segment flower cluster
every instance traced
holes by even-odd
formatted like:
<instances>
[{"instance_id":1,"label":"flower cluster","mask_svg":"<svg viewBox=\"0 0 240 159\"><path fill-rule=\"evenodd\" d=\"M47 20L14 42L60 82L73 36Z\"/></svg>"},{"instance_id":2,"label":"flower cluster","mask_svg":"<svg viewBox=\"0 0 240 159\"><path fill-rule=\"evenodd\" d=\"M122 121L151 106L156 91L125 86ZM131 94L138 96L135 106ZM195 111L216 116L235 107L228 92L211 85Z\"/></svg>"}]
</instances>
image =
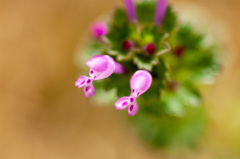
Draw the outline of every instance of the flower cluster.
<instances>
[{"instance_id":1,"label":"flower cluster","mask_svg":"<svg viewBox=\"0 0 240 159\"><path fill-rule=\"evenodd\" d=\"M107 55L96 55L86 62L87 66L90 68L89 75L91 77L83 76L79 77L75 84L78 88L83 87L83 92L85 97L89 97L95 94L96 92L92 82L95 80L100 80L106 78L110 76L114 73L120 74L124 74L125 70L124 66L116 62L115 62L113 58ZM115 104L116 109L123 109L128 108L127 112L130 116L134 116L138 112L139 108L138 104L136 100L139 96L148 90L151 85L152 81L152 75L148 71L144 70L137 70L133 75L130 81L131 93L130 97L121 97ZM93 37L101 41L105 41L107 35L109 31L106 23L102 22L97 22L92 25L91 29L91 33ZM163 19L166 11L167 5L167 0L159 0L157 5L153 24L159 26ZM124 0L124 1L129 22L138 25L138 20L135 6L132 0ZM137 46L134 41L127 39L123 41L122 46L123 50L129 52L128 55L129 56L133 50L141 50ZM154 55L157 49L154 43L148 43L141 48L146 54L148 56ZM156 57L162 54L162 52L156 53ZM125 59L120 57L119 57L118 60ZM147 69L151 71L151 68ZM169 48L166 50L169 51Z\"/></svg>"},{"instance_id":2,"label":"flower cluster","mask_svg":"<svg viewBox=\"0 0 240 159\"><path fill-rule=\"evenodd\" d=\"M106 55L98 55L93 57L89 60L86 63L90 69L89 74L90 77L84 76L78 77L80 78L76 81L75 86L79 88L84 87L83 92L85 97L89 97L95 94L96 92L92 82L95 80L100 80L108 77L112 75L113 73L122 74L125 72L124 67L120 64L114 61L110 56ZM152 77L150 73L144 70L138 70L132 77L130 84L132 92L130 97L123 97L118 100L114 106L118 109L124 109L128 107L128 114L131 116L135 115L138 111L138 105L136 101L136 97L137 98L142 94L148 90L152 82Z\"/></svg>"},{"instance_id":3,"label":"flower cluster","mask_svg":"<svg viewBox=\"0 0 240 159\"><path fill-rule=\"evenodd\" d=\"M182 26L176 31L177 20L175 14L167 4L167 0L159 0L155 3L154 1L144 0L140 3L135 5L132 0L124 0L125 9L117 9L113 17L113 21L109 24L100 21L93 23L90 29L90 33L96 42L94 42L92 48L97 47L97 49L93 49L90 53L95 55L85 64L90 68L89 75L91 77L82 76L78 79L75 85L78 87L84 87L83 90L85 97L89 97L95 94L96 91L92 83L95 80L99 80L109 78L110 80L104 80L103 85L107 90L116 87L118 97L125 96L127 92L125 87L128 87L125 82L126 78L128 80L140 70L147 72L153 77L153 85L150 89L152 96L144 95L143 97L145 102L152 102L153 98L164 101L167 98L160 96L159 90L164 90L177 91L182 89L186 89L194 96L198 96L195 89L193 92L191 87L197 84L195 80L201 72L211 69L215 63L213 53L207 53L206 49L199 49L202 37L194 33L187 26ZM168 113L182 116L184 112L179 109L176 114L175 109ZM182 76L182 72L191 74ZM184 69L190 69L192 66L194 71ZM179 103L187 103L184 101L179 101ZM186 53L188 52L194 52L194 54ZM187 81L185 77L191 78ZM117 103L116 108L120 109ZM133 108L130 105L129 110ZM149 12L147 15L144 11ZM170 109L171 105L166 108ZM164 54L169 52L172 54ZM146 85L143 81L142 85ZM152 11L154 7L154 13ZM119 80L122 82L117 82Z\"/></svg>"},{"instance_id":4,"label":"flower cluster","mask_svg":"<svg viewBox=\"0 0 240 159\"><path fill-rule=\"evenodd\" d=\"M158 146L169 145L176 141L183 141L189 144L193 144L203 131L204 127L205 115L204 108L202 107L202 98L199 89L202 84L208 84L215 79L220 67L218 58L221 51L213 40L209 40L209 35L205 35L197 30L188 22L186 23L182 20L178 20L178 16L173 7L167 4L167 0L141 0L135 3L131 0L123 0L125 7L119 7L115 9L113 14L107 23L99 21L95 22L90 28L91 38L80 54L81 60L85 62L90 69L89 76L81 76L75 84L78 88L83 87L83 92L85 97L94 96L93 100L109 103L115 102L115 108L118 110L126 109L129 116L136 116L130 119L135 125L143 137L153 144Z\"/></svg>"}]
</instances>

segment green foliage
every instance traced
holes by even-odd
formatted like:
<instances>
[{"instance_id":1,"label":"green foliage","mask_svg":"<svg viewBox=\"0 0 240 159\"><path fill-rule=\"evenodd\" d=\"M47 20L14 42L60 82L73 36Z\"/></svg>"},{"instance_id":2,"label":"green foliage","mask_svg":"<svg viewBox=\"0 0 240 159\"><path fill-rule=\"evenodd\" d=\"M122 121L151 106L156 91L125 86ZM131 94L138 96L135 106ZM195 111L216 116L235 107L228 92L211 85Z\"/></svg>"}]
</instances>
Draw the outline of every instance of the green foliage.
<instances>
[{"instance_id":1,"label":"green foliage","mask_svg":"<svg viewBox=\"0 0 240 159\"><path fill-rule=\"evenodd\" d=\"M177 30L176 38L179 43L187 49L190 49L195 50L199 48L202 40L203 40L203 35L201 35L197 33L194 32L192 27L188 24L183 24L185 25L181 25L178 31Z\"/></svg>"},{"instance_id":2,"label":"green foliage","mask_svg":"<svg viewBox=\"0 0 240 159\"><path fill-rule=\"evenodd\" d=\"M113 20L111 24L110 25L110 30L108 35L107 36L107 37L111 43L113 51L114 50L120 50L122 53L122 42L129 36L130 32L130 27L128 22L127 17L125 10L118 8L115 12Z\"/></svg>"},{"instance_id":3,"label":"green foliage","mask_svg":"<svg viewBox=\"0 0 240 159\"><path fill-rule=\"evenodd\" d=\"M117 93L118 98L119 97L123 96L127 96L130 95L129 80L132 77L128 75L126 75L123 77L120 75L114 74L108 78L104 80L103 85L104 83L104 88L107 90L116 89ZM120 79L122 80L119 80Z\"/></svg>"},{"instance_id":4,"label":"green foliage","mask_svg":"<svg viewBox=\"0 0 240 159\"><path fill-rule=\"evenodd\" d=\"M140 53L142 54L137 54L134 58L134 62L138 67L140 69L144 69L150 71L151 71L154 64L155 66L158 62L159 61L155 58L151 56L144 55L144 53Z\"/></svg>"},{"instance_id":5,"label":"green foliage","mask_svg":"<svg viewBox=\"0 0 240 159\"><path fill-rule=\"evenodd\" d=\"M219 70L218 49L215 44L208 45L204 45L205 35L196 31L190 24L182 24L177 21L177 16L169 5L162 25L158 27L153 24L153 20L156 2L152 0L143 0L137 4L137 8L139 24L129 24L125 10L121 8L115 10L112 20L109 24L110 31L107 36L109 43L108 45L94 40L84 52L89 55L101 52L109 55L126 68L127 72L123 75L113 74L109 78L99 81L96 88L98 92L115 91L117 97L127 96L131 95L129 81L134 72L140 69L148 70L152 74L153 80L152 85L148 91L138 98L138 102L140 107L138 114L130 119L145 140L156 146L169 146L178 144L195 145L203 133L205 125L205 113L202 104L202 100L198 88L201 83L205 80L213 79ZM154 43L157 49L155 54L151 55L147 55L144 50L144 46L150 43ZM126 52L122 47L123 40L130 40L134 42L134 49ZM172 49L167 53L163 54L158 54L168 49L168 43ZM168 39L165 35L169 35Z\"/></svg>"},{"instance_id":6,"label":"green foliage","mask_svg":"<svg viewBox=\"0 0 240 159\"><path fill-rule=\"evenodd\" d=\"M165 75L167 71L167 69L163 60L161 59L159 59L159 63L153 67L152 72L153 79L152 84L149 90L141 96L141 97L145 103L148 102L152 102L157 101L159 102L161 98L161 92L164 88L164 82L166 81L166 77Z\"/></svg>"},{"instance_id":7,"label":"green foliage","mask_svg":"<svg viewBox=\"0 0 240 159\"><path fill-rule=\"evenodd\" d=\"M171 76L180 81L187 82L193 84L198 84L206 79L210 79L214 78L219 70L219 61L217 53L219 54L218 49L215 45L207 46L203 45L205 38L205 36L196 32L189 24L184 24L179 26L179 29L171 37L170 42L171 40L172 51L166 57L169 61L171 69ZM181 57L173 56L174 49L179 46L184 47L184 51Z\"/></svg>"},{"instance_id":8,"label":"green foliage","mask_svg":"<svg viewBox=\"0 0 240 159\"><path fill-rule=\"evenodd\" d=\"M143 1L140 2L142 3L137 3L136 7L139 21L141 24L145 24L147 23L151 24L153 21L155 9L156 3L156 1L143 0Z\"/></svg>"},{"instance_id":9,"label":"green foliage","mask_svg":"<svg viewBox=\"0 0 240 159\"><path fill-rule=\"evenodd\" d=\"M180 146L187 145L191 147L196 146L204 131L206 119L203 107L199 107L195 108L191 107L187 107L185 110L185 115L182 117L177 117L168 115L165 111L168 111L163 107L166 107L166 102L156 102L151 105L147 105L143 107L141 107L138 113L134 118L130 118L130 120L135 126L139 132L141 137L155 146L176 146L176 145Z\"/></svg>"},{"instance_id":10,"label":"green foliage","mask_svg":"<svg viewBox=\"0 0 240 159\"><path fill-rule=\"evenodd\" d=\"M142 29L140 36L141 37L140 42L142 42L142 45L145 45L149 43L159 44L164 40L165 34L164 32L160 32L158 27L155 25L145 25ZM156 46L159 47L159 45Z\"/></svg>"},{"instance_id":11,"label":"green foliage","mask_svg":"<svg viewBox=\"0 0 240 159\"><path fill-rule=\"evenodd\" d=\"M170 7L168 7L166 13L162 26L162 28L164 31L169 33L172 32L177 25L177 15L174 13L172 8Z\"/></svg>"}]
</instances>

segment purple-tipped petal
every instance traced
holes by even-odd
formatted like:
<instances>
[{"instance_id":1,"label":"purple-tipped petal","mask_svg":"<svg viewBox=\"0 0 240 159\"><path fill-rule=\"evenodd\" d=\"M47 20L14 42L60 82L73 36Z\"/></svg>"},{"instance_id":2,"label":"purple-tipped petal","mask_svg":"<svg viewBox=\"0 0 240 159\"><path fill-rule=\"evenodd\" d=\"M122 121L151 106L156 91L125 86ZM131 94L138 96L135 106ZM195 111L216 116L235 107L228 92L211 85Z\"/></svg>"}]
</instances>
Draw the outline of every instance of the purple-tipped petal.
<instances>
[{"instance_id":1,"label":"purple-tipped petal","mask_svg":"<svg viewBox=\"0 0 240 159\"><path fill-rule=\"evenodd\" d=\"M82 76L76 81L75 85L78 87L82 87L84 86L83 92L85 97L89 97L95 94L95 89L92 83L94 80L98 80L106 78L110 76L116 69L116 64L118 67L117 73L118 72L119 74L122 70L123 72L123 66L115 62L110 56L106 55L98 55L91 58L91 59L86 62L86 64L90 67L89 74L90 77Z\"/></svg>"},{"instance_id":2,"label":"purple-tipped petal","mask_svg":"<svg viewBox=\"0 0 240 159\"><path fill-rule=\"evenodd\" d=\"M81 78L80 76L76 82L75 81L75 86L79 88L84 86L85 84L86 86L87 81L89 78L85 76L81 76Z\"/></svg>"},{"instance_id":3,"label":"purple-tipped petal","mask_svg":"<svg viewBox=\"0 0 240 159\"><path fill-rule=\"evenodd\" d=\"M96 92L96 91L91 81L89 84L85 85L85 87L83 89L84 96L87 98L94 95Z\"/></svg>"},{"instance_id":4,"label":"purple-tipped petal","mask_svg":"<svg viewBox=\"0 0 240 159\"><path fill-rule=\"evenodd\" d=\"M144 70L138 70L140 71L136 71L132 77L130 83L131 90L136 90L135 93L137 93L137 97L138 96L142 94L148 90L151 85L152 81L152 77L150 73Z\"/></svg>"},{"instance_id":5,"label":"purple-tipped petal","mask_svg":"<svg viewBox=\"0 0 240 159\"><path fill-rule=\"evenodd\" d=\"M136 22L137 22L137 15L136 11L135 6L132 0L124 0L125 5L126 7L126 11L128 16L129 22L133 22L131 23Z\"/></svg>"},{"instance_id":6,"label":"purple-tipped petal","mask_svg":"<svg viewBox=\"0 0 240 159\"><path fill-rule=\"evenodd\" d=\"M89 71L89 76L92 77L96 76L98 74L95 70L91 69Z\"/></svg>"},{"instance_id":7,"label":"purple-tipped petal","mask_svg":"<svg viewBox=\"0 0 240 159\"><path fill-rule=\"evenodd\" d=\"M101 38L108 34L109 31L108 28L107 24L104 22L94 22L96 23L92 24L91 29L91 34L96 38Z\"/></svg>"},{"instance_id":8,"label":"purple-tipped petal","mask_svg":"<svg viewBox=\"0 0 240 159\"><path fill-rule=\"evenodd\" d=\"M107 56L101 55L97 55L93 57L86 62L86 65L90 68L96 71L97 72L103 72L107 70L108 66L108 58L105 57Z\"/></svg>"},{"instance_id":9,"label":"purple-tipped petal","mask_svg":"<svg viewBox=\"0 0 240 159\"><path fill-rule=\"evenodd\" d=\"M115 63L116 69L115 67L114 73L119 74L124 74L125 72L125 68L120 64L116 62Z\"/></svg>"},{"instance_id":10,"label":"purple-tipped petal","mask_svg":"<svg viewBox=\"0 0 240 159\"><path fill-rule=\"evenodd\" d=\"M106 55L103 56L107 59L107 69L103 72L101 72L97 78L94 80L98 80L106 78L110 76L114 71L116 67L115 62L110 56Z\"/></svg>"},{"instance_id":11,"label":"purple-tipped petal","mask_svg":"<svg viewBox=\"0 0 240 159\"><path fill-rule=\"evenodd\" d=\"M159 24L160 26L164 18L167 7L167 0L158 0L156 10L155 12L154 23L159 26Z\"/></svg>"},{"instance_id":12,"label":"purple-tipped petal","mask_svg":"<svg viewBox=\"0 0 240 159\"><path fill-rule=\"evenodd\" d=\"M101 73L97 72L92 69L89 70L89 75L92 80L96 80L97 78Z\"/></svg>"},{"instance_id":13,"label":"purple-tipped petal","mask_svg":"<svg viewBox=\"0 0 240 159\"><path fill-rule=\"evenodd\" d=\"M137 102L135 101L129 105L127 112L129 116L133 116L136 115L139 109L139 106Z\"/></svg>"},{"instance_id":14,"label":"purple-tipped petal","mask_svg":"<svg viewBox=\"0 0 240 159\"><path fill-rule=\"evenodd\" d=\"M124 109L128 107L130 103L130 97L123 97L119 98L117 102L115 104L115 108L120 110Z\"/></svg>"}]
</instances>

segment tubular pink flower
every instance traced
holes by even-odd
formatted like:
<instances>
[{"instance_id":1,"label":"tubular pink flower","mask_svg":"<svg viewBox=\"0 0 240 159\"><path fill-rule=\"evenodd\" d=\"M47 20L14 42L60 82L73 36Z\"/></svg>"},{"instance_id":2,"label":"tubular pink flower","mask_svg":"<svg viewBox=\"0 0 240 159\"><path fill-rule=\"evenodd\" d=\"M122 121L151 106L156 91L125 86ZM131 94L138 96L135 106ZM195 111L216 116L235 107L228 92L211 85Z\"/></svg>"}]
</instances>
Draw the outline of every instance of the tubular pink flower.
<instances>
[{"instance_id":1,"label":"tubular pink flower","mask_svg":"<svg viewBox=\"0 0 240 159\"><path fill-rule=\"evenodd\" d=\"M109 31L107 24L104 22L96 22L92 24L91 28L90 32L91 31L92 36L99 39L107 35Z\"/></svg>"},{"instance_id":2,"label":"tubular pink flower","mask_svg":"<svg viewBox=\"0 0 240 159\"><path fill-rule=\"evenodd\" d=\"M75 84L78 88L83 87L83 92L85 97L89 97L95 94L95 89L92 83L95 80L100 80L109 77L115 70L116 66L114 61L110 56L106 55L98 55L91 58L91 59L86 62L86 63L90 68L89 75L90 77L83 76L79 77Z\"/></svg>"},{"instance_id":3,"label":"tubular pink flower","mask_svg":"<svg viewBox=\"0 0 240 159\"><path fill-rule=\"evenodd\" d=\"M86 64L90 69L89 74L90 77L84 76L79 77L75 84L78 88L83 87L83 92L85 97L89 97L95 94L95 89L92 83L95 80L100 80L108 77L113 73L121 74L126 72L125 71L124 67L120 64L115 62L110 56L106 55L96 55L87 61Z\"/></svg>"},{"instance_id":4,"label":"tubular pink flower","mask_svg":"<svg viewBox=\"0 0 240 159\"><path fill-rule=\"evenodd\" d=\"M154 22L156 25L160 26L164 18L167 7L167 0L158 0L158 1L155 13Z\"/></svg>"},{"instance_id":5,"label":"tubular pink flower","mask_svg":"<svg viewBox=\"0 0 240 159\"><path fill-rule=\"evenodd\" d=\"M126 11L128 16L129 22L133 23L138 21L137 15L134 3L133 4L133 0L124 0L125 5L126 7Z\"/></svg>"},{"instance_id":6,"label":"tubular pink flower","mask_svg":"<svg viewBox=\"0 0 240 159\"><path fill-rule=\"evenodd\" d=\"M114 73L119 74L124 74L126 71L124 67L120 64L116 62L115 63L116 69L115 67Z\"/></svg>"},{"instance_id":7,"label":"tubular pink flower","mask_svg":"<svg viewBox=\"0 0 240 159\"><path fill-rule=\"evenodd\" d=\"M147 91L151 85L152 81L152 77L150 73L144 70L140 70L136 72L135 72L130 81L131 93L132 94L128 97L123 97L119 98L117 102L115 104L115 108L120 110L125 109L127 108L127 112L129 116L133 116L136 115L139 109L139 108L138 104L136 100L139 96Z\"/></svg>"}]
</instances>

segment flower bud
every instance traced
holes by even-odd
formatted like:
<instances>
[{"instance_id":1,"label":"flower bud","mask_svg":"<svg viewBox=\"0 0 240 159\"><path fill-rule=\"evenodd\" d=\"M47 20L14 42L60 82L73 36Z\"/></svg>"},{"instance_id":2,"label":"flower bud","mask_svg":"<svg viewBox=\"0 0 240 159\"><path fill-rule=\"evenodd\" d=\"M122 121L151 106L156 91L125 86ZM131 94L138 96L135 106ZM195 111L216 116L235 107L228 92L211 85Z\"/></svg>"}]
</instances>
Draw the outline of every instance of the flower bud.
<instances>
[{"instance_id":1,"label":"flower bud","mask_svg":"<svg viewBox=\"0 0 240 159\"><path fill-rule=\"evenodd\" d=\"M132 47L133 44L132 43L130 40L125 40L124 42L123 40L122 47L124 51L129 51Z\"/></svg>"},{"instance_id":2,"label":"flower bud","mask_svg":"<svg viewBox=\"0 0 240 159\"><path fill-rule=\"evenodd\" d=\"M146 45L145 48L145 52L149 55L153 55L156 51L156 46L152 43L150 43Z\"/></svg>"}]
</instances>

